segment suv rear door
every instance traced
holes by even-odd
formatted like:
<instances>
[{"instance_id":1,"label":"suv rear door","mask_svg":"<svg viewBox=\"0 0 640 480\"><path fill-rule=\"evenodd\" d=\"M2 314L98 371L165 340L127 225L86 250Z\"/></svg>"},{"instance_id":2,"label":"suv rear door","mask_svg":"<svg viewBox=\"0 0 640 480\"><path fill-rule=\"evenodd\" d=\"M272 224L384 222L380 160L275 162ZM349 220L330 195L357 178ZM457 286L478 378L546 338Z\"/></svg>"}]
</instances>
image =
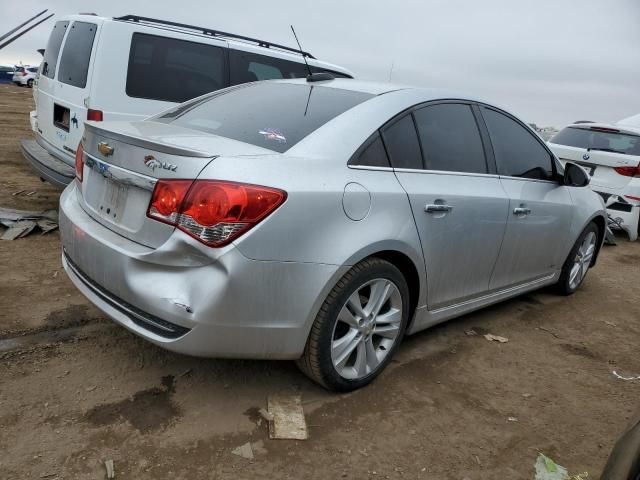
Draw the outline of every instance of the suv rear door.
<instances>
[{"instance_id":1,"label":"suv rear door","mask_svg":"<svg viewBox=\"0 0 640 480\"><path fill-rule=\"evenodd\" d=\"M37 129L47 142L68 155L62 157L69 165L73 165L73 157L82 135L82 123L87 117L87 108L84 101L89 97L93 47L97 44L97 37L99 26L97 22L81 21L61 21L56 23L45 50L42 73L38 81L39 93L37 97Z\"/></svg>"},{"instance_id":2,"label":"suv rear door","mask_svg":"<svg viewBox=\"0 0 640 480\"><path fill-rule=\"evenodd\" d=\"M382 130L383 139L398 179L408 195L421 242L426 265L429 308L433 310L480 296L488 291L490 278L499 254L504 232L509 201L492 166L487 164L487 150L482 140L476 117L470 104L461 102L445 102L425 105L407 114Z\"/></svg>"}]
</instances>

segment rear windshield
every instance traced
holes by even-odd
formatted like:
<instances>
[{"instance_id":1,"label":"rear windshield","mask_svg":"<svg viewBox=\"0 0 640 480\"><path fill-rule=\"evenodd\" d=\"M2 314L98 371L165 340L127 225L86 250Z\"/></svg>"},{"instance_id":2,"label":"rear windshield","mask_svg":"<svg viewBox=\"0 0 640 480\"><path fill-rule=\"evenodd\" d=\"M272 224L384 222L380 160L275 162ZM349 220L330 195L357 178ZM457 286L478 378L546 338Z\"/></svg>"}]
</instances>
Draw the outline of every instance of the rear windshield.
<instances>
[{"instance_id":1,"label":"rear windshield","mask_svg":"<svg viewBox=\"0 0 640 480\"><path fill-rule=\"evenodd\" d=\"M133 97L180 103L227 86L224 50L219 47L201 43L139 33L134 33L131 44L126 84L126 92L128 96Z\"/></svg>"},{"instance_id":2,"label":"rear windshield","mask_svg":"<svg viewBox=\"0 0 640 480\"><path fill-rule=\"evenodd\" d=\"M43 67L42 74L53 79L55 75L57 61L61 45L69 23L68 21L60 21L55 24L46 47L43 60Z\"/></svg>"},{"instance_id":3,"label":"rear windshield","mask_svg":"<svg viewBox=\"0 0 640 480\"><path fill-rule=\"evenodd\" d=\"M209 97L176 108L164 114L156 120L210 133L248 143L282 153L286 151L305 137L335 117L374 96L368 93L304 84L291 84L275 82L263 82L237 87Z\"/></svg>"},{"instance_id":4,"label":"rear windshield","mask_svg":"<svg viewBox=\"0 0 640 480\"><path fill-rule=\"evenodd\" d=\"M550 140L551 143L581 148L618 153L629 155L640 155L640 136L606 131L589 128L590 129L583 128L569 127L562 130Z\"/></svg>"},{"instance_id":5,"label":"rear windshield","mask_svg":"<svg viewBox=\"0 0 640 480\"><path fill-rule=\"evenodd\" d=\"M76 21L72 25L69 31L62 55L60 61L60 66L58 76L60 82L80 88L85 88L92 49L97 27L94 23L80 22Z\"/></svg>"}]
</instances>

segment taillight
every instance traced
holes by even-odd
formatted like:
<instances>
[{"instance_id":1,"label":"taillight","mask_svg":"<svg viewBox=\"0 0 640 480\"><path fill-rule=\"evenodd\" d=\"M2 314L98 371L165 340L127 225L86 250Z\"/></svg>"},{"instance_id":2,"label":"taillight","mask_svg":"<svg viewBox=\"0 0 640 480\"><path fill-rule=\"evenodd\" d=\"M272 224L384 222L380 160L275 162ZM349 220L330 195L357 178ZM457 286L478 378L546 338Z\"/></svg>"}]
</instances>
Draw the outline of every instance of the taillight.
<instances>
[{"instance_id":1,"label":"taillight","mask_svg":"<svg viewBox=\"0 0 640 480\"><path fill-rule=\"evenodd\" d=\"M25 77L23 76L27 76L27 74L28 74L26 70L22 72L22 76Z\"/></svg>"},{"instance_id":2,"label":"taillight","mask_svg":"<svg viewBox=\"0 0 640 480\"><path fill-rule=\"evenodd\" d=\"M83 159L83 146L81 142L77 148L75 156L75 171L76 177L81 183L83 180L83 168L84 164Z\"/></svg>"},{"instance_id":3,"label":"taillight","mask_svg":"<svg viewBox=\"0 0 640 480\"><path fill-rule=\"evenodd\" d=\"M228 244L258 224L285 201L287 194L282 190L261 186L214 180L159 180L156 184L147 213L148 217L173 225L210 247L221 247Z\"/></svg>"},{"instance_id":4,"label":"taillight","mask_svg":"<svg viewBox=\"0 0 640 480\"><path fill-rule=\"evenodd\" d=\"M620 167L614 167L614 169L618 174L629 177L640 177L640 162L639 165L638 165L634 167L630 166Z\"/></svg>"},{"instance_id":5,"label":"taillight","mask_svg":"<svg viewBox=\"0 0 640 480\"><path fill-rule=\"evenodd\" d=\"M88 109L87 112L87 120L96 121L103 121L103 112L100 110Z\"/></svg>"}]
</instances>

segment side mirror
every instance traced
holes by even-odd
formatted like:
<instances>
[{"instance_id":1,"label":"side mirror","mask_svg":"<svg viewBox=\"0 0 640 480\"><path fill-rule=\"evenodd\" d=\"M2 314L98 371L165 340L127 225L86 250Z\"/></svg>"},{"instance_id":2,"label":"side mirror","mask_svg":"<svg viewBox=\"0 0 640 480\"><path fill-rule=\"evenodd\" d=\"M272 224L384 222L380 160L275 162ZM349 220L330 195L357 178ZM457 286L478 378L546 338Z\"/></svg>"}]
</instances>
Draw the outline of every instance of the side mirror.
<instances>
[{"instance_id":1,"label":"side mirror","mask_svg":"<svg viewBox=\"0 0 640 480\"><path fill-rule=\"evenodd\" d=\"M584 187L590 184L590 177L586 170L580 166L574 163L568 162L565 164L564 171L563 183L565 186L580 187Z\"/></svg>"}]
</instances>

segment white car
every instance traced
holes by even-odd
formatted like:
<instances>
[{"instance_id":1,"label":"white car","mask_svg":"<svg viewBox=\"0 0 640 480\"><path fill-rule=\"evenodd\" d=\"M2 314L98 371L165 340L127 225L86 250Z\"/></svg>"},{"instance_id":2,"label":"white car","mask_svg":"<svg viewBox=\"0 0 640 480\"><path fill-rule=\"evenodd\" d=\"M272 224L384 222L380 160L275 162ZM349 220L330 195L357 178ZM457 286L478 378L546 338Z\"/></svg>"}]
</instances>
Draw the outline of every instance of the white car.
<instances>
[{"instance_id":1,"label":"white car","mask_svg":"<svg viewBox=\"0 0 640 480\"><path fill-rule=\"evenodd\" d=\"M591 122L574 123L564 128L548 142L549 146L563 164L568 161L580 164L587 170L591 177L590 187L604 198L608 213L615 225L627 233L631 241L637 240L639 234L640 202L640 125L636 126L631 122L622 121L617 124L607 124Z\"/></svg>"},{"instance_id":2,"label":"white car","mask_svg":"<svg viewBox=\"0 0 640 480\"><path fill-rule=\"evenodd\" d=\"M128 121L141 120L190 99L227 87L267 79L306 77L309 71L330 73L334 77L353 77L349 70L315 59L311 54L265 40L168 21L130 15L113 18L82 14L61 17L54 25L42 59L42 66L36 84L36 109L29 114L34 137L21 141L23 153L42 179L62 188L73 180L76 149L83 135L85 121Z\"/></svg>"},{"instance_id":3,"label":"white car","mask_svg":"<svg viewBox=\"0 0 640 480\"><path fill-rule=\"evenodd\" d=\"M16 68L12 80L16 85L21 86L27 86L32 89L38 72L38 67L24 66Z\"/></svg>"}]
</instances>

